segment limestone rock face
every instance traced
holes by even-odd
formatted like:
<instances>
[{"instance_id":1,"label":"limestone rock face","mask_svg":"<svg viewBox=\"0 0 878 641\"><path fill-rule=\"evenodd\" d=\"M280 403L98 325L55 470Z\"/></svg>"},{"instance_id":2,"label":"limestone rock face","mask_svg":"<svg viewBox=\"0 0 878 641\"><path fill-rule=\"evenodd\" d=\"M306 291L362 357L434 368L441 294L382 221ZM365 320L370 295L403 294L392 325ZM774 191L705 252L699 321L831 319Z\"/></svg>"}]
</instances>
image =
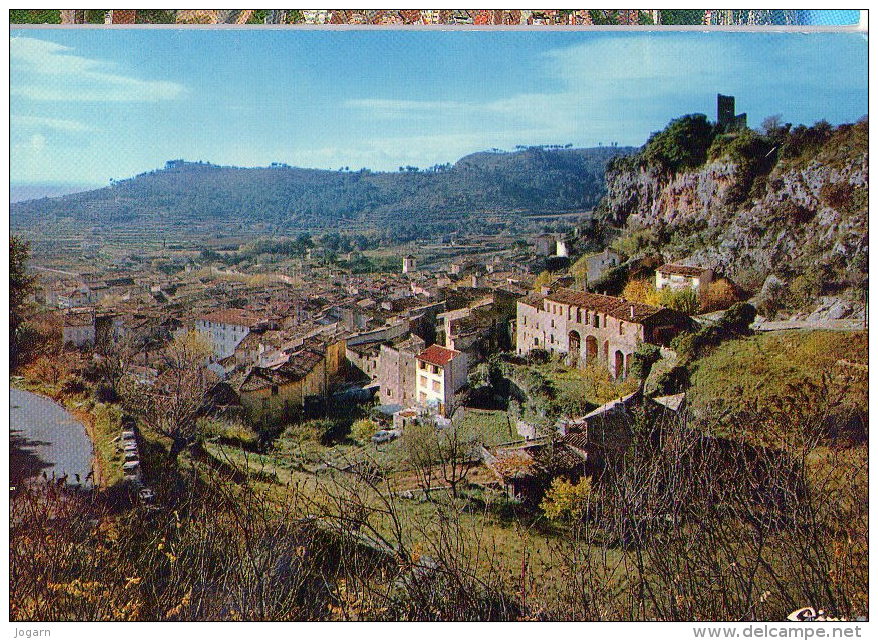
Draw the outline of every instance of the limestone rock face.
<instances>
[{"instance_id":1,"label":"limestone rock face","mask_svg":"<svg viewBox=\"0 0 878 641\"><path fill-rule=\"evenodd\" d=\"M757 292L770 274L787 282L815 268L834 281L836 289L845 289L865 278L868 250L867 224L868 153L861 153L830 165L814 160L804 166L789 166L779 162L768 174L755 179L744 177L736 164L728 160L711 161L694 170L668 174L655 167L607 170L607 194L601 208L606 219L614 225L652 228L661 233L663 258L710 267ZM841 296L851 298L854 293L845 293ZM838 307L832 314L843 313Z\"/></svg>"}]
</instances>

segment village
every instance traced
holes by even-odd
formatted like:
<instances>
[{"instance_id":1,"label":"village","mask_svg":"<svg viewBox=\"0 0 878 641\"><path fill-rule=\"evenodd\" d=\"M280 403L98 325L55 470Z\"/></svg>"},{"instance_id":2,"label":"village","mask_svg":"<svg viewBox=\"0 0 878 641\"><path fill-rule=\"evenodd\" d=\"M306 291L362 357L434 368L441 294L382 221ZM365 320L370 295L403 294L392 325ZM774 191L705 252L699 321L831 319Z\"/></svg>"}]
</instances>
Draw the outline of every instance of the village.
<instances>
[{"instance_id":1,"label":"village","mask_svg":"<svg viewBox=\"0 0 878 641\"><path fill-rule=\"evenodd\" d=\"M440 431L452 424L489 425L477 434L468 433L467 478L504 491L510 498L536 504L545 490L545 480L528 490L526 466L507 464L523 459L533 466L547 446L565 452L569 464L554 473L572 479L595 470L594 436L589 440L589 425L603 424L630 406L643 405L644 387L633 373L633 360L645 344L659 350L657 359L674 362L671 340L699 324L682 311L588 291L626 258L611 248L581 255L572 269L569 251L576 232L535 234L506 251L471 254L474 242L463 243L455 258L421 269L416 245L398 255L398 272L356 274L327 264L323 254L311 248L297 266L298 280L282 273L250 275L218 262L198 264L197 254L176 271L143 270L143 264L88 273L38 267L39 283L33 301L44 309L35 322L57 329L64 349L96 364L125 352L125 373L145 387L161 384L171 343L196 335L208 346L202 365L210 380L210 414L241 421L258 433L282 434L287 426L353 406L375 431L358 437L360 459L392 446L412 424L427 424ZM577 383L566 406L537 410L524 382L526 365L555 359ZM654 289L707 295L713 271L687 265L664 264L654 270ZM484 372L500 360L512 363L506 369L521 408L509 413L507 399L485 398ZM134 445L125 450L123 477L141 488L150 471L143 470ZM685 393L652 396L650 407L677 413L685 404ZM603 385L600 395L582 392L597 381ZM125 427L124 437L132 441L133 420ZM401 489L414 490L424 483L402 483ZM406 478L406 465L400 465L399 478ZM325 453L337 457L339 448Z\"/></svg>"}]
</instances>

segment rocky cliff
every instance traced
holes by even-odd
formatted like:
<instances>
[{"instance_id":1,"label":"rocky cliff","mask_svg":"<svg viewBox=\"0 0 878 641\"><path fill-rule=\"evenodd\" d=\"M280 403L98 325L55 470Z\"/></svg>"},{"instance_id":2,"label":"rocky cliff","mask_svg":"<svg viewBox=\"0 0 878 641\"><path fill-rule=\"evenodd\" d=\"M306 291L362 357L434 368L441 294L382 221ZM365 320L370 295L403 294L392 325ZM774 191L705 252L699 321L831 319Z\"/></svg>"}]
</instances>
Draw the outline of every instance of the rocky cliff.
<instances>
[{"instance_id":1,"label":"rocky cliff","mask_svg":"<svg viewBox=\"0 0 878 641\"><path fill-rule=\"evenodd\" d=\"M600 208L608 221L624 228L628 239L645 239L629 245L648 252L660 252L665 260L711 267L751 290L758 290L770 274L786 286L795 281L809 299L792 302L815 304L821 296L835 295L858 300L866 278L868 247L868 181L867 122L822 130L821 136L811 136L812 129L781 130L774 138L747 133L761 144L740 145L729 136L706 151L703 163L678 170L648 159L648 145L633 159L611 163L607 176L608 193ZM799 146L796 132L805 138L808 144Z\"/></svg>"}]
</instances>

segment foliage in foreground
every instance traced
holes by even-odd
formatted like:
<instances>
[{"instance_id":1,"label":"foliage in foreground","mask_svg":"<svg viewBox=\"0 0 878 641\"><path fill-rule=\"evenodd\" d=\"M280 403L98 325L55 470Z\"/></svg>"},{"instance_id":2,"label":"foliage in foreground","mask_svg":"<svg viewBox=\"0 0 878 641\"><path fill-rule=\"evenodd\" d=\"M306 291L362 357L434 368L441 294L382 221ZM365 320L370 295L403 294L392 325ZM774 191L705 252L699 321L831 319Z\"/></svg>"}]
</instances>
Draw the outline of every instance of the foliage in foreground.
<instances>
[{"instance_id":1,"label":"foliage in foreground","mask_svg":"<svg viewBox=\"0 0 878 641\"><path fill-rule=\"evenodd\" d=\"M559 619L586 620L776 620L804 605L818 606L838 616L853 617L867 612L867 460L854 449L823 444L810 427L825 417L814 405L795 403L782 407L765 407L754 421L782 421L803 426L782 449L767 449L732 440L710 438L691 428L686 417L664 418L635 411L629 417L630 441L588 482L557 481L544 505L562 529L545 529L549 548L537 553L535 538L520 537L515 553L485 535L492 518L462 487L431 491L431 500L412 509L386 485L379 466L362 466L344 473L313 475L307 483L265 484L232 463L219 469L202 462L168 480L157 479L158 507L120 510L119 500L105 501L106 495L61 494L55 487L26 487L13 496L11 548L12 619L20 620L486 620ZM535 521L521 514L503 517L513 530ZM520 555L521 572L508 572L510 554ZM437 462L426 449L422 470Z\"/></svg>"}]
</instances>

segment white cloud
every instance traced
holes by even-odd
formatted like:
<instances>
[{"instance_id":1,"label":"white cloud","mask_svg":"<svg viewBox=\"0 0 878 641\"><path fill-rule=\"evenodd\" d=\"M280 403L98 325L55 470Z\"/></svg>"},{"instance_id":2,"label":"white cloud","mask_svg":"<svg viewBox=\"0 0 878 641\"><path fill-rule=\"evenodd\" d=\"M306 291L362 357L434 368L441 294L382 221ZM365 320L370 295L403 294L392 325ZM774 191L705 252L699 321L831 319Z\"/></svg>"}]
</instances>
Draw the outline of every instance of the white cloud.
<instances>
[{"instance_id":1,"label":"white cloud","mask_svg":"<svg viewBox=\"0 0 878 641\"><path fill-rule=\"evenodd\" d=\"M41 152L45 149L46 143L46 139L44 135L40 133L36 133L31 136L30 141L30 146L32 150L37 153Z\"/></svg>"},{"instance_id":2,"label":"white cloud","mask_svg":"<svg viewBox=\"0 0 878 641\"><path fill-rule=\"evenodd\" d=\"M543 92L522 91L502 98L475 102L457 99L453 94L446 100L395 100L378 97L347 100L346 106L360 112L368 120L392 121L458 133L500 131L496 146L511 138L526 138L535 142L591 144L618 141L622 144L642 144L648 134L665 126L669 120L684 113L702 111L711 115L716 92L757 95L770 90L777 78L766 72L764 57L773 54L754 44L725 38L720 47L714 40L686 33L646 37L596 37L580 44L548 51L543 56L542 77L556 81L557 89ZM494 140L483 134L477 138L483 141Z\"/></svg>"},{"instance_id":3,"label":"white cloud","mask_svg":"<svg viewBox=\"0 0 878 641\"><path fill-rule=\"evenodd\" d=\"M10 124L13 129L26 130L51 130L65 132L82 132L93 131L93 128L81 122L74 120L36 116L20 115L12 114L10 117Z\"/></svg>"},{"instance_id":4,"label":"white cloud","mask_svg":"<svg viewBox=\"0 0 878 641\"><path fill-rule=\"evenodd\" d=\"M73 48L55 43L28 37L17 37L10 40L11 95L39 101L88 102L153 102L176 99L185 94L186 90L181 84L168 81L140 79L123 74L113 62L88 58L73 54Z\"/></svg>"}]
</instances>

